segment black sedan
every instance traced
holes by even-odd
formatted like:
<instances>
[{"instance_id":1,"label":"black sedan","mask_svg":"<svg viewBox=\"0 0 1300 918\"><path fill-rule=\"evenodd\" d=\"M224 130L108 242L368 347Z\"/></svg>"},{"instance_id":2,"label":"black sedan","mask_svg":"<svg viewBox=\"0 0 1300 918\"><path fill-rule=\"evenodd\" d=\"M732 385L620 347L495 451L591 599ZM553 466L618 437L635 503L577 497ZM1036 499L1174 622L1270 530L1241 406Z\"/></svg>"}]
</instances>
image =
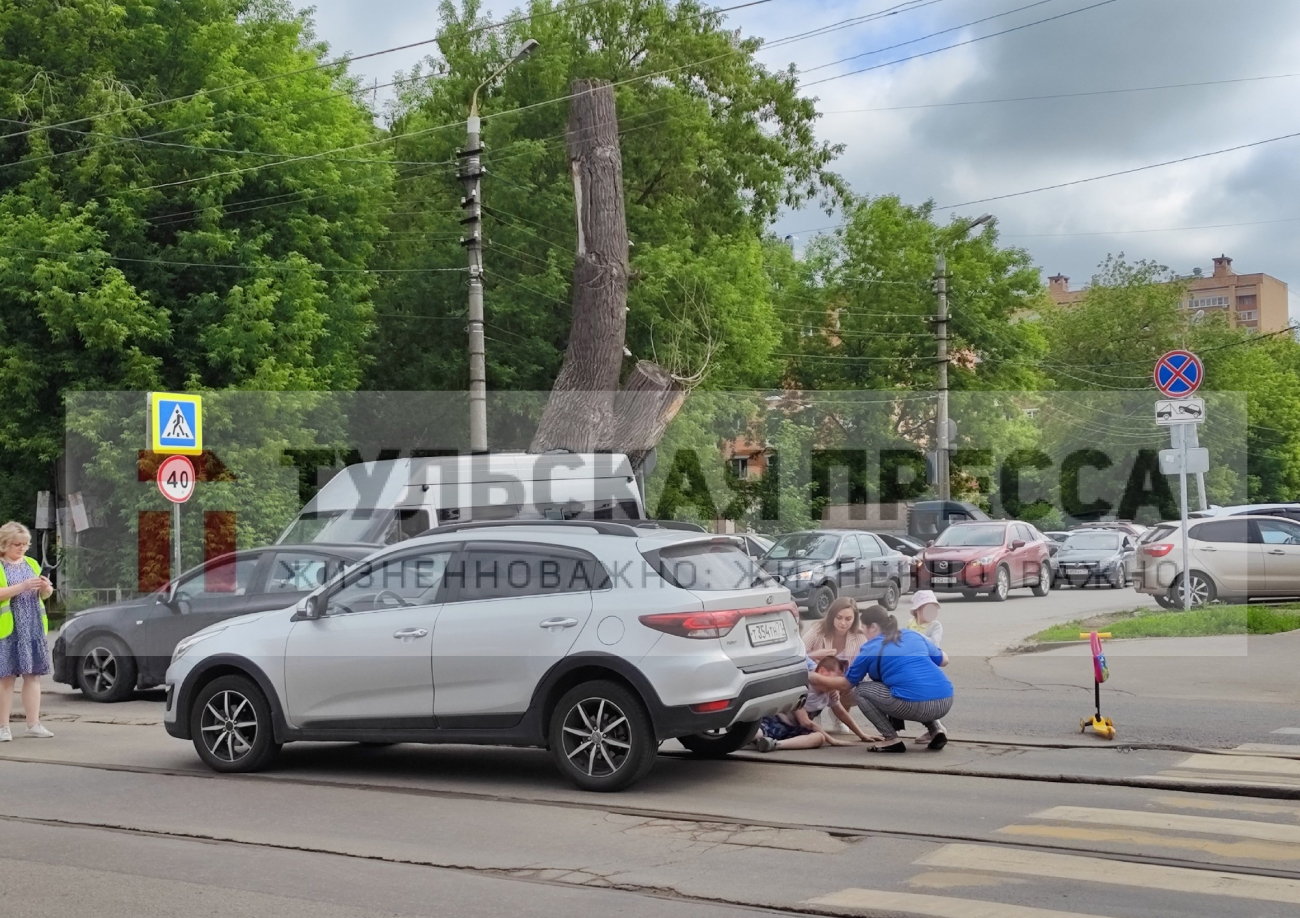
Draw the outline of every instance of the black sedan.
<instances>
[{"instance_id":1,"label":"black sedan","mask_svg":"<svg viewBox=\"0 0 1300 918\"><path fill-rule=\"evenodd\" d=\"M844 596L857 600L872 600L893 611L911 577L911 559L887 546L872 533L849 530L819 530L786 534L780 537L759 563L763 568L789 589L796 604L807 611L807 617L817 619L823 616L836 597Z\"/></svg>"},{"instance_id":2,"label":"black sedan","mask_svg":"<svg viewBox=\"0 0 1300 918\"><path fill-rule=\"evenodd\" d=\"M159 592L75 614L61 629L52 649L54 680L79 688L87 698L100 702L115 702L130 697L132 691L162 684L174 648L180 640L216 622L246 614L288 608L349 565L375 551L376 545L281 545L223 555L182 575Z\"/></svg>"},{"instance_id":3,"label":"black sedan","mask_svg":"<svg viewBox=\"0 0 1300 918\"><path fill-rule=\"evenodd\" d=\"M1121 530L1075 530L1062 545L1057 556L1057 584L1082 587L1105 584L1117 589L1127 586L1135 555L1135 544L1131 536Z\"/></svg>"}]
</instances>

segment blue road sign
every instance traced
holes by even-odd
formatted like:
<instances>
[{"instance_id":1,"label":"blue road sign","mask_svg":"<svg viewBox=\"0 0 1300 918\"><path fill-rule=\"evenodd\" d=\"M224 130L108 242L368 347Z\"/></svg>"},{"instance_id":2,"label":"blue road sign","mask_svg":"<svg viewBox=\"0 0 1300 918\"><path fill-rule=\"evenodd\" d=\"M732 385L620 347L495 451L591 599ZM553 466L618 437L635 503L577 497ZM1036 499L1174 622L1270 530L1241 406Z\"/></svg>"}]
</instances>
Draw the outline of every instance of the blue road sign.
<instances>
[{"instance_id":1,"label":"blue road sign","mask_svg":"<svg viewBox=\"0 0 1300 918\"><path fill-rule=\"evenodd\" d=\"M151 393L149 401L150 447L153 452L183 455L198 455L202 453L202 409L201 396L171 393Z\"/></svg>"},{"instance_id":2,"label":"blue road sign","mask_svg":"<svg viewBox=\"0 0 1300 918\"><path fill-rule=\"evenodd\" d=\"M1182 350L1168 352L1157 361L1154 373L1154 383L1161 393L1171 398L1184 398L1192 395L1200 386L1204 378L1204 370L1201 361L1192 353Z\"/></svg>"}]
</instances>

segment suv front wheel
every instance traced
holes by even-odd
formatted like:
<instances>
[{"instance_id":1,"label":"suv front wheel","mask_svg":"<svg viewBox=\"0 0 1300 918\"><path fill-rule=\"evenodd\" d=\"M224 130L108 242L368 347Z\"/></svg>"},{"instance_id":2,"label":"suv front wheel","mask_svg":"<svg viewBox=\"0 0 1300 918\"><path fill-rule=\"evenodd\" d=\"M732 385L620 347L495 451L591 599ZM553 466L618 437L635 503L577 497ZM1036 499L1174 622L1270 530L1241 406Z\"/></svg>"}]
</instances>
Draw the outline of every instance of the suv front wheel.
<instances>
[{"instance_id":1,"label":"suv front wheel","mask_svg":"<svg viewBox=\"0 0 1300 918\"><path fill-rule=\"evenodd\" d=\"M201 759L215 771L226 773L250 772L259 770L270 764L281 750L274 738L270 706L258 685L247 676L229 675L214 680L200 691L194 703L191 719L192 742Z\"/></svg>"},{"instance_id":2,"label":"suv front wheel","mask_svg":"<svg viewBox=\"0 0 1300 918\"><path fill-rule=\"evenodd\" d=\"M640 700L624 686L615 682L602 680L580 684L564 694L552 713L549 731L549 746L557 767L582 790L607 792L622 790L644 777L653 765L658 746L649 716Z\"/></svg>"}]
</instances>

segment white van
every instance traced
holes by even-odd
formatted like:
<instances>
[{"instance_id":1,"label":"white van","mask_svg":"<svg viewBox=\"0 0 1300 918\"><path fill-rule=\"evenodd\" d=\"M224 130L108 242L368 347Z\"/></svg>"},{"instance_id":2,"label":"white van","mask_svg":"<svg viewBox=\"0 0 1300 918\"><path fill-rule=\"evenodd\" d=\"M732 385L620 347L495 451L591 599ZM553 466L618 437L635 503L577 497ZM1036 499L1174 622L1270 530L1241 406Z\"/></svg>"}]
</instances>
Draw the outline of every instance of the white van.
<instances>
[{"instance_id":1,"label":"white van","mask_svg":"<svg viewBox=\"0 0 1300 918\"><path fill-rule=\"evenodd\" d=\"M379 460L347 466L326 483L278 538L276 543L395 543L445 524L473 521L528 519L644 520L644 505L629 458L618 454L551 454L499 453L486 455Z\"/></svg>"}]
</instances>

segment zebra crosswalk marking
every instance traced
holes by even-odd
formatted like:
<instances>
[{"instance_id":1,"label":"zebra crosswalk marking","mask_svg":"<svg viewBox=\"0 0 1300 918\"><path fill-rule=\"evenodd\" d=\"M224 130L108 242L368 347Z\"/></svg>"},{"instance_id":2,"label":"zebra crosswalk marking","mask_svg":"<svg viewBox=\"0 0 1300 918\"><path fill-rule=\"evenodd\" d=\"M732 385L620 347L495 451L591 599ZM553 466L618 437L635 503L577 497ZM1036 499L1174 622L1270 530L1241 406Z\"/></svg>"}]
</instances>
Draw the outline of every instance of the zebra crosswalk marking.
<instances>
[{"instance_id":1,"label":"zebra crosswalk marking","mask_svg":"<svg viewBox=\"0 0 1300 918\"><path fill-rule=\"evenodd\" d=\"M950 844L923 856L913 863L923 866L1020 875L1114 885L1192 894L1217 896L1300 905L1300 881L1281 878L1136 863L1098 858L969 844Z\"/></svg>"},{"instance_id":2,"label":"zebra crosswalk marking","mask_svg":"<svg viewBox=\"0 0 1300 918\"><path fill-rule=\"evenodd\" d=\"M1070 842L1117 843L1133 845L1145 850L1158 848L1195 852L1233 861L1269 861L1283 863L1300 863L1300 846L1255 840L1230 841L1192 836L1164 835L1152 832L1121 828L1096 828L1083 826L1023 825L1011 825L998 830L1002 834L1025 838L1050 839Z\"/></svg>"},{"instance_id":3,"label":"zebra crosswalk marking","mask_svg":"<svg viewBox=\"0 0 1300 918\"><path fill-rule=\"evenodd\" d=\"M930 918L1103 918L1078 913L1005 904L989 901L854 888L849 888L838 892L804 901L803 905L817 907L830 907L847 910L861 910L872 915L902 913Z\"/></svg>"},{"instance_id":4,"label":"zebra crosswalk marking","mask_svg":"<svg viewBox=\"0 0 1300 918\"><path fill-rule=\"evenodd\" d=\"M1207 799L1172 797L1157 797L1152 802L1158 805L1182 809L1194 809L1233 812L1243 812L1264 815L1289 815L1300 819L1300 806L1282 804L1238 801L1226 798L1222 799Z\"/></svg>"},{"instance_id":5,"label":"zebra crosswalk marking","mask_svg":"<svg viewBox=\"0 0 1300 918\"><path fill-rule=\"evenodd\" d=\"M1241 774L1272 775L1300 777L1300 760L1258 756L1224 756L1209 754L1194 754L1176 766L1179 769L1212 772L1231 772Z\"/></svg>"},{"instance_id":6,"label":"zebra crosswalk marking","mask_svg":"<svg viewBox=\"0 0 1300 918\"><path fill-rule=\"evenodd\" d=\"M1108 826L1229 836L1300 845L1300 826L1287 825L1256 821L1176 814L1071 806L1058 806L1032 814L1029 818Z\"/></svg>"}]
</instances>

